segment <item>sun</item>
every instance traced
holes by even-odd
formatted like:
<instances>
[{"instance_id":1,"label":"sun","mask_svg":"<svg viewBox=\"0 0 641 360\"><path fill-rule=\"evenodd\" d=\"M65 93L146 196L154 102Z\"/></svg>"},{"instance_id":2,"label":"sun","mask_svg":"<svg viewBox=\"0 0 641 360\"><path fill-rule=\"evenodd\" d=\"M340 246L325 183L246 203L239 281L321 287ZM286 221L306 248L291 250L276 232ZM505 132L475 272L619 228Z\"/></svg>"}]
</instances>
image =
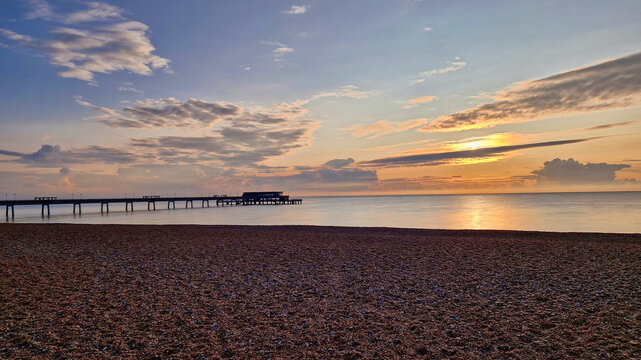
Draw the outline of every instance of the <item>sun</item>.
<instances>
[{"instance_id":1,"label":"sun","mask_svg":"<svg viewBox=\"0 0 641 360\"><path fill-rule=\"evenodd\" d=\"M482 148L501 146L508 145L513 142L514 134L508 133L497 133L481 137L477 137L462 139L458 141L452 142L448 144L449 147L456 150L476 150Z\"/></svg>"},{"instance_id":2,"label":"sun","mask_svg":"<svg viewBox=\"0 0 641 360\"><path fill-rule=\"evenodd\" d=\"M469 149L475 150L477 149L488 145L489 141L483 140L479 140L477 141L473 141L461 144L462 147Z\"/></svg>"}]
</instances>

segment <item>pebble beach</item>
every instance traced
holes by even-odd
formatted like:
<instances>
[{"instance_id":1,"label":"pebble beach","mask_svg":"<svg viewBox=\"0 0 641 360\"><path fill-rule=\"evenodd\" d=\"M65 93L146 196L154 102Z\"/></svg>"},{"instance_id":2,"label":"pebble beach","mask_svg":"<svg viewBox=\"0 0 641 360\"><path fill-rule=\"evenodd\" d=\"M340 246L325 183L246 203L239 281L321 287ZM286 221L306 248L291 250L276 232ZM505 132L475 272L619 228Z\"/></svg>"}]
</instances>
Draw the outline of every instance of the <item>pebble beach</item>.
<instances>
[{"instance_id":1,"label":"pebble beach","mask_svg":"<svg viewBox=\"0 0 641 360\"><path fill-rule=\"evenodd\" d=\"M369 359L413 358L494 359L640 359L641 351L641 235L628 234L439 230L295 226L248 226L0 224L0 358L15 359L101 358L172 359L248 358Z\"/></svg>"}]
</instances>

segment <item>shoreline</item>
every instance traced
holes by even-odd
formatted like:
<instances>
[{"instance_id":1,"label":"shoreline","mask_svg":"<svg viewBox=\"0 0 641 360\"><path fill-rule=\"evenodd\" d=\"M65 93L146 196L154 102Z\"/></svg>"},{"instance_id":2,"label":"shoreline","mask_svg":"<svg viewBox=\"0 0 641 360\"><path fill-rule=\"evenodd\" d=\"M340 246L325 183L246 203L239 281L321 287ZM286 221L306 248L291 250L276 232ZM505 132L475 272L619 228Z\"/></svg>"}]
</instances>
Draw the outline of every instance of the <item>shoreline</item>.
<instances>
[{"instance_id":1,"label":"shoreline","mask_svg":"<svg viewBox=\"0 0 641 360\"><path fill-rule=\"evenodd\" d=\"M567 235L571 236L590 235L596 236L603 235L608 235L628 237L641 239L641 232L608 232L586 231L570 231L536 230L498 229L478 229L462 228L458 229L438 228L400 227L381 226L323 225L303 225L295 224L273 225L220 224L201 224L197 223L191 224L160 224L138 223L84 223L62 222L0 222L0 228L3 226L72 226L107 227L111 226L124 227L180 227L225 228L237 228L278 229L287 230L288 228L317 229L323 229L365 231L414 231L438 234L445 233L452 233L449 235L455 235L459 233L467 236L471 236L475 233L488 233L499 235L502 233L510 234L533 235L549 235L554 236Z\"/></svg>"},{"instance_id":2,"label":"shoreline","mask_svg":"<svg viewBox=\"0 0 641 360\"><path fill-rule=\"evenodd\" d=\"M535 232L503 230L455 230L310 226L46 224L0 224L0 295L0 357L17 358L87 357L268 358L492 358L641 358L641 234Z\"/></svg>"}]
</instances>

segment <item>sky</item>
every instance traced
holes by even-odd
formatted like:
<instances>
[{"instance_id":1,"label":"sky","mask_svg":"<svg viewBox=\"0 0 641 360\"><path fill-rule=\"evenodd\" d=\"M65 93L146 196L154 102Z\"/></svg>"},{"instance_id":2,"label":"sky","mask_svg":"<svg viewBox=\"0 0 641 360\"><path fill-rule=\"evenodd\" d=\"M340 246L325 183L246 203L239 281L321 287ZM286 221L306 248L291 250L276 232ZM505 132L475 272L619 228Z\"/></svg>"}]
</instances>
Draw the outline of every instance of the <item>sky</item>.
<instances>
[{"instance_id":1,"label":"sky","mask_svg":"<svg viewBox=\"0 0 641 360\"><path fill-rule=\"evenodd\" d=\"M281 190L294 195L337 195L583 191L641 191L641 21L640 1L502 1L356 0L265 1L157 0L150 1L8 0L0 5L0 197L67 196L74 194L117 196L125 194L236 194L244 191Z\"/></svg>"}]
</instances>

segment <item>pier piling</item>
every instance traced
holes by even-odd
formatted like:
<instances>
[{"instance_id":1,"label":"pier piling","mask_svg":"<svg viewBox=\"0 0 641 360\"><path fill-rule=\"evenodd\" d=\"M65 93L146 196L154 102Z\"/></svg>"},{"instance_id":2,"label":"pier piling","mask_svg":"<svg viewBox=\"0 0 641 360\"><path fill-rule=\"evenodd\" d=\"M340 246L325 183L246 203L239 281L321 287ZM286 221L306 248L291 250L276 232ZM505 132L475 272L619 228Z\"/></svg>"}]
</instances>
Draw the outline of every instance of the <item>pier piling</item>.
<instances>
[{"instance_id":1,"label":"pier piling","mask_svg":"<svg viewBox=\"0 0 641 360\"><path fill-rule=\"evenodd\" d=\"M15 216L14 209L14 205L6 205L6 209L5 214L6 214L6 218L9 218L9 208L11 208L11 218L14 218Z\"/></svg>"},{"instance_id":2,"label":"pier piling","mask_svg":"<svg viewBox=\"0 0 641 360\"><path fill-rule=\"evenodd\" d=\"M45 206L47 210L47 217L50 217L50 207L48 203L47 204L43 203L41 207L41 216L44 217L45 215L44 216Z\"/></svg>"}]
</instances>

